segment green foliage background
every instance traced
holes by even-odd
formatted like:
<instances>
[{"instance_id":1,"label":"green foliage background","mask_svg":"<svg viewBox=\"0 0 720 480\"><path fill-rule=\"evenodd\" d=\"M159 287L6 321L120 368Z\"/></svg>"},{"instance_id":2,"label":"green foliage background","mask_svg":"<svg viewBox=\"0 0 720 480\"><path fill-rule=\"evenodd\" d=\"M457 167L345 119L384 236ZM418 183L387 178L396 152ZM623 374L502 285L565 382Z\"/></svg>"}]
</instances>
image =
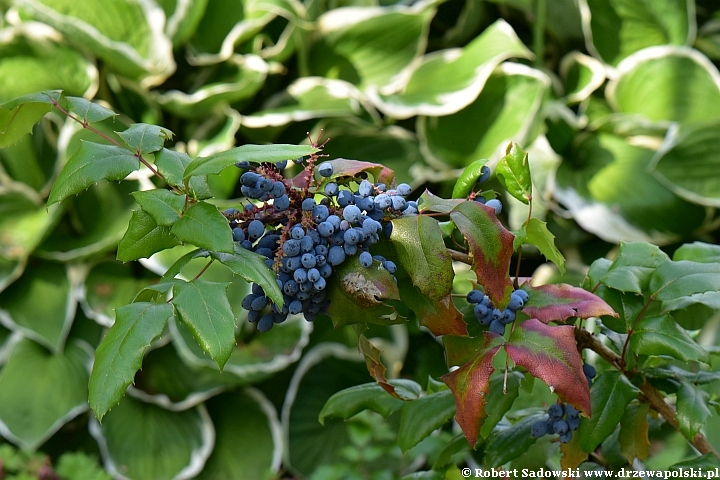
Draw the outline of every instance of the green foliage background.
<instances>
[{"instance_id":1,"label":"green foliage background","mask_svg":"<svg viewBox=\"0 0 720 480\"><path fill-rule=\"evenodd\" d=\"M174 150L205 156L245 143L300 143L310 138L330 138L325 154L386 164L419 192L425 187L449 197L462 168L483 157L494 166L511 140L529 150L534 189L534 217L547 222L568 262L564 282L579 284L593 259L616 253L620 241L649 241L673 252L681 242L697 239L716 244L720 193L720 7L712 0L438 0L416 1L372 0L5 0L0 3L0 104L34 91L57 89L104 104L121 114L97 124L107 133L137 122L162 125L176 133ZM499 447L471 455L449 426L403 454L396 444L402 420L366 412L345 422L328 418L322 427L316 420L331 393L369 381L351 331L293 321L261 337L247 329L239 303L248 286L221 266L213 266L203 279L228 283L240 342L221 375L178 321L151 346L133 386L100 426L87 412L88 369L104 329L114 322L114 309L127 303L189 249L181 247L139 262L119 263L115 251L137 204L129 192L154 187L146 169L117 184L104 182L48 208L44 205L60 169L91 134L53 112L19 142L0 151L0 435L20 448L45 452L61 470L63 451L80 451L101 457L108 472L133 478L271 478L281 468L309 478L392 478L420 469L469 461L504 460ZM434 379L447 371L441 347L413 324L375 331L395 375L413 379L432 394ZM649 468L665 468L690 456L681 437L651 424L651 435L660 452L648 461ZM718 318L704 305L687 314L683 326L707 346L718 345ZM238 170L232 167L208 179L209 192L221 207L236 206ZM558 464L557 447L544 440L529 448L515 464L535 467ZM553 400L548 391L515 381L516 411ZM559 278L537 253L526 252L524 273L548 280ZM505 221L516 231L528 215L527 207L507 196ZM717 450L720 446L718 411L707 411L706 433ZM36 472L43 460L14 460ZM194 259L186 275L191 279L205 263ZM442 424L452 413L435 411ZM459 292L470 286L456 279ZM3 459L13 450L2 444ZM9 120L1 110L0 128Z\"/></svg>"}]
</instances>

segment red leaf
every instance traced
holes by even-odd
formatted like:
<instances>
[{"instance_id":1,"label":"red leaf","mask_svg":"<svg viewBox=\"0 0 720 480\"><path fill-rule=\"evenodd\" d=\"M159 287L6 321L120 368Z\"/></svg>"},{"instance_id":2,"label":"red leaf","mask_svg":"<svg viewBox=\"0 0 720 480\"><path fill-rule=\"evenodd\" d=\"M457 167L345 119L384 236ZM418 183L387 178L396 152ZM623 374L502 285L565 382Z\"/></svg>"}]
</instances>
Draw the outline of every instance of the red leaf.
<instances>
[{"instance_id":1,"label":"red leaf","mask_svg":"<svg viewBox=\"0 0 720 480\"><path fill-rule=\"evenodd\" d=\"M572 405L589 416L591 411L590 390L582 369L582 362L576 345L573 326L548 326L535 319L531 319L522 323L514 329L508 342L505 346L507 353L516 365L524 367L535 377L543 380L560 399Z\"/></svg>"},{"instance_id":2,"label":"red leaf","mask_svg":"<svg viewBox=\"0 0 720 480\"><path fill-rule=\"evenodd\" d=\"M474 448L483 421L486 416L485 409L486 401L485 397L489 390L490 382L490 376L495 369L492 365L492 360L504 341L503 337L490 332L484 332L484 344L475 357L456 370L443 376L442 379L454 394L456 405L456 419L466 437L469 444Z\"/></svg>"},{"instance_id":3,"label":"red leaf","mask_svg":"<svg viewBox=\"0 0 720 480\"><path fill-rule=\"evenodd\" d=\"M359 337L358 345L360 352L365 356L366 366L370 374L385 391L394 397L402 400L403 398L396 393L394 386L389 383L384 374L387 368L382 364L380 356L382 352L370 342L362 333Z\"/></svg>"},{"instance_id":4,"label":"red leaf","mask_svg":"<svg viewBox=\"0 0 720 480\"><path fill-rule=\"evenodd\" d=\"M594 294L582 289L565 284L551 284L538 287L522 287L529 292L529 298L522 311L531 318L535 318L546 324L551 321L561 322L570 317L586 318L607 315L618 317L617 313L603 300Z\"/></svg>"},{"instance_id":5,"label":"red leaf","mask_svg":"<svg viewBox=\"0 0 720 480\"><path fill-rule=\"evenodd\" d=\"M436 301L423 295L424 302L420 302L410 305L417 317L419 324L429 329L432 334L436 336L448 335L459 336L468 336L467 326L460 311L455 307L450 294Z\"/></svg>"},{"instance_id":6,"label":"red leaf","mask_svg":"<svg viewBox=\"0 0 720 480\"><path fill-rule=\"evenodd\" d=\"M333 179L339 177L348 176L352 177L362 172L369 172L374 178L376 183L384 183L390 187L395 177L394 171L382 165L374 163L340 158L328 161L333 167L333 173L328 179Z\"/></svg>"},{"instance_id":7,"label":"red leaf","mask_svg":"<svg viewBox=\"0 0 720 480\"><path fill-rule=\"evenodd\" d=\"M497 219L494 209L474 201L464 201L453 209L450 216L469 244L469 252L473 259L473 267L479 281L495 305L504 305L508 300L513 288L509 273L509 267L513 249L513 241L514 237Z\"/></svg>"}]
</instances>

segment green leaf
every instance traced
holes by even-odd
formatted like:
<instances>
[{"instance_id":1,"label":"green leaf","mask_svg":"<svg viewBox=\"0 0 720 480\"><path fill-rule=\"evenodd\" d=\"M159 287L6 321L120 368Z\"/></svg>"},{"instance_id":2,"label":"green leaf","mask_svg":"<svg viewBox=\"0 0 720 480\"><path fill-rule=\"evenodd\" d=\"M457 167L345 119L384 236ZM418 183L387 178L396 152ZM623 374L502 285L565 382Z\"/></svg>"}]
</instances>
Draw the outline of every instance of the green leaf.
<instances>
[{"instance_id":1,"label":"green leaf","mask_svg":"<svg viewBox=\"0 0 720 480\"><path fill-rule=\"evenodd\" d=\"M706 472L718 467L720 467L720 462L717 457L713 452L711 452L704 455L693 458L692 459L676 463L668 468L674 470L686 470L690 468L703 468Z\"/></svg>"},{"instance_id":2,"label":"green leaf","mask_svg":"<svg viewBox=\"0 0 720 480\"><path fill-rule=\"evenodd\" d=\"M707 424L707 418L712 414L707 406L709 398L708 393L687 382L681 382L680 387L677 393L677 401L676 405L677 413L677 420L681 431L687 439L692 440L702 427Z\"/></svg>"},{"instance_id":3,"label":"green leaf","mask_svg":"<svg viewBox=\"0 0 720 480\"><path fill-rule=\"evenodd\" d=\"M384 113L394 118L403 119L418 115L441 116L455 113L470 104L481 92L487 79L496 67L505 60L514 57L528 58L532 55L517 36L509 24L501 19L491 25L462 49L445 49L426 55L421 61L409 67L406 80L392 85L392 90L386 89L381 93L374 89L368 91L369 96Z\"/></svg>"},{"instance_id":4,"label":"green leaf","mask_svg":"<svg viewBox=\"0 0 720 480\"><path fill-rule=\"evenodd\" d=\"M678 261L685 260L703 263L720 263L720 246L696 241L692 243L688 243L681 246L673 253L673 261Z\"/></svg>"},{"instance_id":5,"label":"green leaf","mask_svg":"<svg viewBox=\"0 0 720 480\"><path fill-rule=\"evenodd\" d=\"M513 330L505 347L506 352L516 365L526 368L531 375L544 381L559 398L587 415L591 415L590 393L582 367L583 363L578 352L574 334L574 326L548 326L535 319L531 319L522 323Z\"/></svg>"},{"instance_id":6,"label":"green leaf","mask_svg":"<svg viewBox=\"0 0 720 480\"><path fill-rule=\"evenodd\" d=\"M466 167L465 168L459 178L457 179L453 189L452 198L455 199L465 198L472 192L478 180L482 174L482 168L487 163L488 159L480 159L475 161Z\"/></svg>"},{"instance_id":7,"label":"green leaf","mask_svg":"<svg viewBox=\"0 0 720 480\"><path fill-rule=\"evenodd\" d=\"M182 241L208 250L233 254L234 250L231 231L226 217L214 205L201 201L190 206L179 220L175 222L170 231L174 235Z\"/></svg>"},{"instance_id":8,"label":"green leaf","mask_svg":"<svg viewBox=\"0 0 720 480\"><path fill-rule=\"evenodd\" d=\"M62 213L62 208L57 205L46 209L41 203L26 194L19 191L14 191L8 188L0 194L0 233L0 255L7 260L23 260L28 257L59 218Z\"/></svg>"},{"instance_id":9,"label":"green leaf","mask_svg":"<svg viewBox=\"0 0 720 480\"><path fill-rule=\"evenodd\" d=\"M18 106L28 104L38 103L48 105L53 105L58 102L62 94L62 90L47 90L45 91L37 92L25 94L4 103L0 107L4 109L13 110Z\"/></svg>"},{"instance_id":10,"label":"green leaf","mask_svg":"<svg viewBox=\"0 0 720 480\"><path fill-rule=\"evenodd\" d=\"M468 243L473 262L473 269L485 288L488 295L495 304L501 304L508 299L512 289L512 285L509 275L510 260L513 252L512 245L514 236L497 220L494 209L473 201L465 201L456 206L449 215Z\"/></svg>"},{"instance_id":11,"label":"green leaf","mask_svg":"<svg viewBox=\"0 0 720 480\"><path fill-rule=\"evenodd\" d=\"M528 244L535 245L546 258L556 264L561 274L565 274L565 259L555 244L555 236L547 229L547 223L533 217L526 222L518 233L513 243L513 247L516 251L521 245Z\"/></svg>"},{"instance_id":12,"label":"green leaf","mask_svg":"<svg viewBox=\"0 0 720 480\"><path fill-rule=\"evenodd\" d=\"M720 265L685 261L672 262L668 261L660 265L649 279L649 290L655 299L665 301L704 292L720 290Z\"/></svg>"},{"instance_id":13,"label":"green leaf","mask_svg":"<svg viewBox=\"0 0 720 480\"><path fill-rule=\"evenodd\" d=\"M644 462L650 456L650 442L648 436L649 424L648 420L649 404L645 403L637 405L628 405L621 421L618 439L623 457L631 464L636 458Z\"/></svg>"},{"instance_id":14,"label":"green leaf","mask_svg":"<svg viewBox=\"0 0 720 480\"><path fill-rule=\"evenodd\" d=\"M599 374L593 382L591 390L592 416L582 421L577 434L580 439L581 448L586 452L591 452L614 431L624 414L627 406L640 392L622 373L615 371L607 371Z\"/></svg>"},{"instance_id":15,"label":"green leaf","mask_svg":"<svg viewBox=\"0 0 720 480\"><path fill-rule=\"evenodd\" d=\"M73 293L73 286L63 264L52 262L40 262L25 271L21 277L0 294L0 323L13 330L21 332L24 336L38 342L55 353L62 352L75 315L77 303Z\"/></svg>"},{"instance_id":16,"label":"green leaf","mask_svg":"<svg viewBox=\"0 0 720 480\"><path fill-rule=\"evenodd\" d=\"M140 123L142 124L131 124L125 131L115 132L128 146L133 152L141 155L158 151L163 149L163 146L166 140L171 140L173 136L173 132L160 126Z\"/></svg>"},{"instance_id":17,"label":"green leaf","mask_svg":"<svg viewBox=\"0 0 720 480\"><path fill-rule=\"evenodd\" d=\"M51 110L51 106L43 103L30 103L26 104L20 104L10 109L2 107L0 107L0 148L4 148L16 143L27 134L31 132L34 126Z\"/></svg>"},{"instance_id":18,"label":"green leaf","mask_svg":"<svg viewBox=\"0 0 720 480\"><path fill-rule=\"evenodd\" d=\"M193 161L186 153L170 150L164 148L155 154L155 165L160 173L170 185L184 189L183 175L186 167ZM189 185L195 197L201 199L211 197L206 176L199 175L190 179Z\"/></svg>"},{"instance_id":19,"label":"green leaf","mask_svg":"<svg viewBox=\"0 0 720 480\"><path fill-rule=\"evenodd\" d=\"M578 103L589 98L591 94L604 84L606 77L605 66L600 62L594 58L586 55L577 51L572 51L564 56L560 64L560 73L564 80L565 92L565 99L567 103Z\"/></svg>"},{"instance_id":20,"label":"green leaf","mask_svg":"<svg viewBox=\"0 0 720 480\"><path fill-rule=\"evenodd\" d=\"M609 288L602 284L595 290L595 294L601 298L617 313L619 317L614 317L609 315L605 315L601 318L603 325L618 333L625 333L633 327L637 318L645 306L645 301L643 296L628 292L621 292L617 290Z\"/></svg>"},{"instance_id":21,"label":"green leaf","mask_svg":"<svg viewBox=\"0 0 720 480\"><path fill-rule=\"evenodd\" d=\"M623 292L629 292L640 294L648 290L650 278L657 267L670 259L659 247L645 242L621 242L619 253L604 276L599 280L605 285L613 289Z\"/></svg>"},{"instance_id":22,"label":"green leaf","mask_svg":"<svg viewBox=\"0 0 720 480\"><path fill-rule=\"evenodd\" d=\"M116 321L106 335L97 350L89 385L89 399L90 405L99 421L121 399L127 388L132 382L137 371L141 368L143 354L152 341L161 334L169 317L174 313L170 304L134 303L116 309Z\"/></svg>"},{"instance_id":23,"label":"green leaf","mask_svg":"<svg viewBox=\"0 0 720 480\"><path fill-rule=\"evenodd\" d=\"M411 277L414 285L419 288L422 293L434 300L438 300L448 295L452 289L452 282L454 275L451 258L444 243L442 232L436 219L427 216L415 215L407 216L392 220L392 231L390 239L397 252L399 261Z\"/></svg>"},{"instance_id":24,"label":"green leaf","mask_svg":"<svg viewBox=\"0 0 720 480\"><path fill-rule=\"evenodd\" d=\"M215 443L212 452L199 475L194 478L212 480L224 478L228 479L247 480L270 478L275 475L279 467L282 443L278 433L281 428L274 405L257 389L247 389L217 396L209 400L206 405L216 430ZM238 455L238 451L245 454Z\"/></svg>"},{"instance_id":25,"label":"green leaf","mask_svg":"<svg viewBox=\"0 0 720 480\"><path fill-rule=\"evenodd\" d=\"M440 168L462 168L481 158L499 158L504 153L507 143L512 140L522 145L526 143L546 92L550 86L550 80L541 71L513 63L504 63L499 66L487 80L482 91L473 102L455 113L439 117L418 116L416 127L423 151L431 164L436 165Z\"/></svg>"},{"instance_id":26,"label":"green leaf","mask_svg":"<svg viewBox=\"0 0 720 480\"><path fill-rule=\"evenodd\" d=\"M86 344L75 340L68 342L64 352L53 354L31 340L23 339L13 349L0 374L0 421L3 425L3 436L27 450L35 450L41 445L66 423L87 410L87 395L88 371L92 359L91 350Z\"/></svg>"},{"instance_id":27,"label":"green leaf","mask_svg":"<svg viewBox=\"0 0 720 480\"><path fill-rule=\"evenodd\" d=\"M71 157L63 168L53 186L48 199L48 205L58 202L71 195L78 193L101 180L123 180L126 176L140 168L139 159L126 149L112 145L106 145L83 141L78 151Z\"/></svg>"},{"instance_id":28,"label":"green leaf","mask_svg":"<svg viewBox=\"0 0 720 480\"><path fill-rule=\"evenodd\" d=\"M227 361L233 350L235 343L235 337L234 333L235 325L234 317L227 298L227 288L230 283L216 283L197 279L190 282L176 284L173 288L173 298L171 302L175 307L181 320L188 328L204 351L208 353L221 369Z\"/></svg>"},{"instance_id":29,"label":"green leaf","mask_svg":"<svg viewBox=\"0 0 720 480\"><path fill-rule=\"evenodd\" d=\"M720 195L717 191L720 187L716 174L720 162L716 154L720 146L720 122L716 122L670 129L661 147L651 162L649 169L658 180L679 196L691 202L707 206L720 206ZM692 175L687 174L692 171Z\"/></svg>"},{"instance_id":30,"label":"green leaf","mask_svg":"<svg viewBox=\"0 0 720 480\"><path fill-rule=\"evenodd\" d=\"M132 194L135 199L145 212L151 216L158 226L169 227L180 218L185 202L186 196L177 194L169 190L161 189L155 189L153 190L139 191Z\"/></svg>"},{"instance_id":31,"label":"green leaf","mask_svg":"<svg viewBox=\"0 0 720 480\"><path fill-rule=\"evenodd\" d=\"M457 308L453 302L451 293L440 299L435 300L421 293L417 287L415 287L408 282L399 282L400 295L403 301L413 312L417 319L419 324L427 328L433 335L438 336L448 335L457 336L468 336L467 325L463 319L462 313Z\"/></svg>"},{"instance_id":32,"label":"green leaf","mask_svg":"<svg viewBox=\"0 0 720 480\"><path fill-rule=\"evenodd\" d=\"M452 391L444 390L407 402L403 405L397 442L402 451L406 452L416 445L435 430L441 427L450 420L455 413L455 403Z\"/></svg>"},{"instance_id":33,"label":"green leaf","mask_svg":"<svg viewBox=\"0 0 720 480\"><path fill-rule=\"evenodd\" d=\"M505 156L501 159L496 168L496 174L501 183L508 193L518 200L525 204L529 204L532 199L532 187L528 155L520 146L515 143L510 143L507 148Z\"/></svg>"},{"instance_id":34,"label":"green leaf","mask_svg":"<svg viewBox=\"0 0 720 480\"><path fill-rule=\"evenodd\" d=\"M531 434L531 429L533 424L538 421L546 418L543 414L538 413L526 417L509 427L502 429L496 429L488 438L486 442L487 447L485 451L487 465L498 467L518 457L527 451L528 449L536 440Z\"/></svg>"},{"instance_id":35,"label":"green leaf","mask_svg":"<svg viewBox=\"0 0 720 480\"><path fill-rule=\"evenodd\" d=\"M213 174L218 174L224 169L240 161L245 161L257 163L262 162L276 162L311 155L319 150L309 145L288 145L284 144L268 145L258 145L248 144L233 149L206 157L199 157L192 160L186 167L183 174L183 181L193 176Z\"/></svg>"},{"instance_id":36,"label":"green leaf","mask_svg":"<svg viewBox=\"0 0 720 480\"><path fill-rule=\"evenodd\" d=\"M133 213L124 236L118 244L117 259L125 262L135 260L142 258L148 258L155 253L175 246L180 244L179 240L172 234L169 226L159 226L152 216L143 210L135 210Z\"/></svg>"},{"instance_id":37,"label":"green leaf","mask_svg":"<svg viewBox=\"0 0 720 480\"><path fill-rule=\"evenodd\" d=\"M347 388L332 395L325 404L319 415L318 420L323 425L326 418L339 418L346 420L360 412L366 410L370 410L378 413L387 418L392 412L396 411L403 406L404 402L389 395L378 383L368 383Z\"/></svg>"},{"instance_id":38,"label":"green leaf","mask_svg":"<svg viewBox=\"0 0 720 480\"><path fill-rule=\"evenodd\" d=\"M280 307L284 304L282 292L277 284L275 272L267 267L264 262L264 257L241 247L238 243L234 243L234 254L230 254L219 252L210 252L211 257L217 260L229 268L234 274L239 276L249 282L253 282L262 287L266 295L276 304Z\"/></svg>"},{"instance_id":39,"label":"green leaf","mask_svg":"<svg viewBox=\"0 0 720 480\"><path fill-rule=\"evenodd\" d=\"M634 328L633 334L630 338L630 345L635 353L647 355L668 355L684 361L698 360L709 363L709 356L706 350L692 339L683 328L679 326L669 314L642 318Z\"/></svg>"},{"instance_id":40,"label":"green leaf","mask_svg":"<svg viewBox=\"0 0 720 480\"><path fill-rule=\"evenodd\" d=\"M717 79L718 71L706 57L697 51L684 47L667 46L639 52L627 58L618 65L616 77L607 84L606 97L615 110L623 113L638 114L652 121L675 121L683 123L708 121L720 118L720 83ZM680 89L685 92L698 92L681 96L675 93Z\"/></svg>"},{"instance_id":41,"label":"green leaf","mask_svg":"<svg viewBox=\"0 0 720 480\"><path fill-rule=\"evenodd\" d=\"M144 403L127 396L106 415L101 426L93 420L90 424L90 431L100 447L105 468L114 478L123 477L137 479L169 479L184 476L193 477L198 474L211 453L215 431L206 409L202 406L180 412L171 412L155 405Z\"/></svg>"},{"instance_id":42,"label":"green leaf","mask_svg":"<svg viewBox=\"0 0 720 480\"><path fill-rule=\"evenodd\" d=\"M101 465L99 464L97 456L81 452L72 452L66 451L58 458L55 471L60 478L65 478L89 480L112 480L111 476L105 472Z\"/></svg>"},{"instance_id":43,"label":"green leaf","mask_svg":"<svg viewBox=\"0 0 720 480\"><path fill-rule=\"evenodd\" d=\"M503 338L491 332L484 332L482 344L472 359L455 370L443 376L442 379L454 394L456 405L456 420L463 431L468 442L473 448L476 444L482 423L485 417L486 396L490 387L490 376L495 369L492 364L493 358L499 350L503 342Z\"/></svg>"},{"instance_id":44,"label":"green leaf","mask_svg":"<svg viewBox=\"0 0 720 480\"><path fill-rule=\"evenodd\" d=\"M693 0L671 0L660 2L650 2L642 0L629 0L609 2L601 0L581 0L582 24L588 50L607 63L614 65L627 56L648 47L667 44L682 45L690 45L696 29Z\"/></svg>"},{"instance_id":45,"label":"green leaf","mask_svg":"<svg viewBox=\"0 0 720 480\"><path fill-rule=\"evenodd\" d=\"M81 97L66 96L65 98L67 110L76 115L85 122L91 123L96 122L100 122L109 118L118 116L118 114L111 110L91 101Z\"/></svg>"},{"instance_id":46,"label":"green leaf","mask_svg":"<svg viewBox=\"0 0 720 480\"><path fill-rule=\"evenodd\" d=\"M524 378L523 374L517 371L512 371L507 373L507 378L502 374L497 374L491 377L489 391L487 397L485 410L487 417L483 423L480 433L482 437L487 438L509 410L519 394L519 387Z\"/></svg>"}]
</instances>

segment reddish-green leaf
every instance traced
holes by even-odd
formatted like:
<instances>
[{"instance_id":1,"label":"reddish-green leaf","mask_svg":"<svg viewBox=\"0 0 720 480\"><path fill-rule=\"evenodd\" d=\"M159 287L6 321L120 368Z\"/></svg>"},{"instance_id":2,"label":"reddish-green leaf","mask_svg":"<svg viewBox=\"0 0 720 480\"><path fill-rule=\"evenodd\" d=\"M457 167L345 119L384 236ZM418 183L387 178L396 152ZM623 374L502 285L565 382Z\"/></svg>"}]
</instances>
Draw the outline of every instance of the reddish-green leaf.
<instances>
[{"instance_id":1,"label":"reddish-green leaf","mask_svg":"<svg viewBox=\"0 0 720 480\"><path fill-rule=\"evenodd\" d=\"M578 352L574 334L574 326L548 326L535 319L530 319L515 327L505 347L508 355L517 365L526 368L533 376L542 380L565 402L572 405L589 416L591 412L590 397L590 391L582 369L582 361Z\"/></svg>"},{"instance_id":2,"label":"reddish-green leaf","mask_svg":"<svg viewBox=\"0 0 720 480\"><path fill-rule=\"evenodd\" d=\"M421 325L429 329L432 334L436 336L443 336L447 335L460 336L468 336L467 325L464 321L461 312L455 307L450 294L437 300L434 300L423 294L415 287L406 282L400 283L400 291L403 302L412 309Z\"/></svg>"},{"instance_id":3,"label":"reddish-green leaf","mask_svg":"<svg viewBox=\"0 0 720 480\"><path fill-rule=\"evenodd\" d=\"M573 469L579 466L580 464L588 459L588 454L581 449L579 435L575 434L572 437L570 442L566 443L561 443L560 447L561 455L561 467L563 470L568 469Z\"/></svg>"},{"instance_id":4,"label":"reddish-green leaf","mask_svg":"<svg viewBox=\"0 0 720 480\"><path fill-rule=\"evenodd\" d=\"M525 314L546 324L551 321L561 322L570 317L586 318L607 315L617 317L618 315L606 302L594 294L582 289L566 284L550 284L537 287L523 287L529 292L529 298L523 309Z\"/></svg>"},{"instance_id":5,"label":"reddish-green leaf","mask_svg":"<svg viewBox=\"0 0 720 480\"><path fill-rule=\"evenodd\" d=\"M641 404L628 406L624 414L620 423L620 430L618 439L623 457L631 464L637 458L643 461L648 458L650 451L650 443L648 438L649 424L647 418L649 410L649 404L643 403Z\"/></svg>"},{"instance_id":6,"label":"reddish-green leaf","mask_svg":"<svg viewBox=\"0 0 720 480\"><path fill-rule=\"evenodd\" d=\"M492 360L502 344L504 338L491 332L484 332L484 345L474 358L456 370L443 376L442 379L454 394L456 406L456 419L462 430L469 444L474 447L476 443L482 423L486 415L485 409L486 401L485 397L488 393L490 384L490 376L495 369L492 365Z\"/></svg>"},{"instance_id":7,"label":"reddish-green leaf","mask_svg":"<svg viewBox=\"0 0 720 480\"><path fill-rule=\"evenodd\" d=\"M419 212L425 212L427 211L439 213L450 213L455 208L468 200L462 199L444 199L433 194L427 190L417 199Z\"/></svg>"},{"instance_id":8,"label":"reddish-green leaf","mask_svg":"<svg viewBox=\"0 0 720 480\"><path fill-rule=\"evenodd\" d=\"M464 201L453 209L450 216L468 243L470 254L473 259L473 268L479 281L485 289L487 294L496 305L504 305L512 291L512 283L508 272L513 249L513 241L514 237L497 219L494 209L473 201Z\"/></svg>"},{"instance_id":9,"label":"reddish-green leaf","mask_svg":"<svg viewBox=\"0 0 720 480\"><path fill-rule=\"evenodd\" d=\"M393 181L395 177L394 171L382 165L374 163L340 158L328 161L333 166L333 172L329 179L347 176L352 177L362 172L368 173L372 175L376 182L383 183L390 185Z\"/></svg>"},{"instance_id":10,"label":"reddish-green leaf","mask_svg":"<svg viewBox=\"0 0 720 480\"><path fill-rule=\"evenodd\" d=\"M419 288L422 293L435 300L446 297L451 293L454 274L451 258L443 240L443 235L437 221L431 217L419 215L411 215L392 220L393 227L390 239L396 249L399 261L411 277L413 284Z\"/></svg>"},{"instance_id":11,"label":"reddish-green leaf","mask_svg":"<svg viewBox=\"0 0 720 480\"><path fill-rule=\"evenodd\" d=\"M485 339L483 335L476 337L444 336L442 340L446 355L446 363L448 367L459 366L469 362L483 347L485 343Z\"/></svg>"},{"instance_id":12,"label":"reddish-green leaf","mask_svg":"<svg viewBox=\"0 0 720 480\"><path fill-rule=\"evenodd\" d=\"M511 143L506 150L506 154L497 165L496 172L498 178L503 186L509 194L523 203L527 205L532 198L532 186L528 158L528 154L521 149L519 145L515 143Z\"/></svg>"},{"instance_id":13,"label":"reddish-green leaf","mask_svg":"<svg viewBox=\"0 0 720 480\"><path fill-rule=\"evenodd\" d=\"M370 374L385 391L394 397L402 400L402 398L396 391L394 386L390 384L385 376L386 367L383 364L380 356L382 352L369 341L364 335L359 334L358 347L365 359L367 369Z\"/></svg>"}]
</instances>

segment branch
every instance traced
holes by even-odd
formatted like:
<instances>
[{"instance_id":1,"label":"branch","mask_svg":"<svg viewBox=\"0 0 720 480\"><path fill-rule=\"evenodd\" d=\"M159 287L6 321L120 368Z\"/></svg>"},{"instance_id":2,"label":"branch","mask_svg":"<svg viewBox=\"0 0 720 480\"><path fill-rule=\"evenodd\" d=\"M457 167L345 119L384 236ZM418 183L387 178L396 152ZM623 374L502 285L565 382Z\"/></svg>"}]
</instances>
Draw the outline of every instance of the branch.
<instances>
[{"instance_id":1,"label":"branch","mask_svg":"<svg viewBox=\"0 0 720 480\"><path fill-rule=\"evenodd\" d=\"M595 352L605 360L619 370L629 378L633 377L636 372L628 371L621 367L622 358L603 344L594 336L586 330L579 327L575 329L575 336L579 346L590 349ZM671 426L677 430L680 431L675 410L673 406L666 403L663 394L645 380L639 387L642 393L641 400L646 402L661 415L662 415ZM704 454L711 453L720 459L720 454L712 447L703 434L698 432L693 439L686 438L700 453Z\"/></svg>"}]
</instances>

